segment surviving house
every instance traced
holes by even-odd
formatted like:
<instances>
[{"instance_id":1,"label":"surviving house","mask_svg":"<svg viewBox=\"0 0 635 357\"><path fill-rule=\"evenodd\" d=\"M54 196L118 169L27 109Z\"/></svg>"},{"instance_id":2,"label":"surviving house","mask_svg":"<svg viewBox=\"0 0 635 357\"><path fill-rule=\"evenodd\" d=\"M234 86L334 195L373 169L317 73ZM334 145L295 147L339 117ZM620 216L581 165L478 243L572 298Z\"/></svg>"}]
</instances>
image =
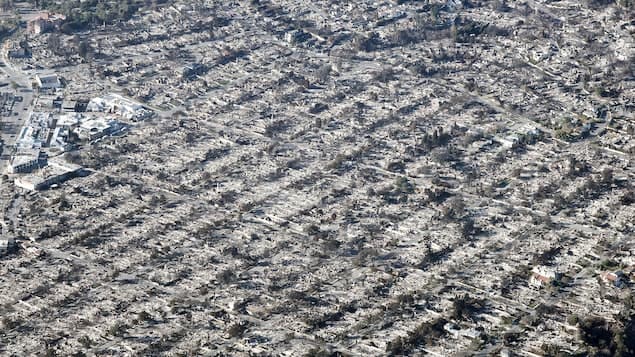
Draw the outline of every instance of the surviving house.
<instances>
[{"instance_id":1,"label":"surviving house","mask_svg":"<svg viewBox=\"0 0 635 357\"><path fill-rule=\"evenodd\" d=\"M562 274L558 272L554 269L549 267L540 266L532 268L532 273L529 280L529 284L534 287L539 288L547 286L552 284L560 280Z\"/></svg>"}]
</instances>

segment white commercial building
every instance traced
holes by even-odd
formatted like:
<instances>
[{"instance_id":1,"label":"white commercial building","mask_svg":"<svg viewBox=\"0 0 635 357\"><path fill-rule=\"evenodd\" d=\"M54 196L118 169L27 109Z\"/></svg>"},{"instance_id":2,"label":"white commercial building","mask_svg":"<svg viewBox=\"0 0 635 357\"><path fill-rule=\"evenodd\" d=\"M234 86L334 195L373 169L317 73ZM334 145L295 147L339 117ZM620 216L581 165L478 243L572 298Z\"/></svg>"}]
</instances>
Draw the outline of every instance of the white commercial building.
<instances>
[{"instance_id":1,"label":"white commercial building","mask_svg":"<svg viewBox=\"0 0 635 357\"><path fill-rule=\"evenodd\" d=\"M108 94L104 96L92 99L88 104L86 110L90 112L105 112L119 115L126 119L141 120L151 116L152 112L148 110L142 105L130 99L121 96L117 94Z\"/></svg>"},{"instance_id":2,"label":"white commercial building","mask_svg":"<svg viewBox=\"0 0 635 357\"><path fill-rule=\"evenodd\" d=\"M13 155L7 167L7 172L11 174L18 173L27 173L42 167L46 165L47 161L45 153L44 153L37 148L32 148L30 149L24 149L19 151Z\"/></svg>"},{"instance_id":3,"label":"white commercial building","mask_svg":"<svg viewBox=\"0 0 635 357\"><path fill-rule=\"evenodd\" d=\"M43 190L54 184L60 183L74 176L81 170L81 166L76 165L60 160L54 159L49 162L47 166L36 172L18 177L14 180L14 184L18 187L25 189L34 191L37 190Z\"/></svg>"},{"instance_id":4,"label":"white commercial building","mask_svg":"<svg viewBox=\"0 0 635 357\"><path fill-rule=\"evenodd\" d=\"M112 134L116 132L121 128L121 124L112 118L96 117L86 120L82 121L79 125L75 130L79 138L87 140L94 140L104 136Z\"/></svg>"},{"instance_id":5,"label":"white commercial building","mask_svg":"<svg viewBox=\"0 0 635 357\"><path fill-rule=\"evenodd\" d=\"M36 80L37 86L41 89L47 90L48 89L54 89L61 88L62 84L59 78L56 74L53 74L49 75L36 75Z\"/></svg>"}]
</instances>

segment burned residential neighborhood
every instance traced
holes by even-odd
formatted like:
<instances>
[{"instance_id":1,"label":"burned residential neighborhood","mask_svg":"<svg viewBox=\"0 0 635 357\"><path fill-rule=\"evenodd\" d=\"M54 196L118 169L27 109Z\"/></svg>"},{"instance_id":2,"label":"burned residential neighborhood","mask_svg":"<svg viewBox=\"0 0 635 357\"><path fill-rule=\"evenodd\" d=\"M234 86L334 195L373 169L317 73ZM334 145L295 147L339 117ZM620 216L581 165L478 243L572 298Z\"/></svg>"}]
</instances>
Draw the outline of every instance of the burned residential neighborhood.
<instances>
[{"instance_id":1,"label":"burned residential neighborhood","mask_svg":"<svg viewBox=\"0 0 635 357\"><path fill-rule=\"evenodd\" d=\"M68 0L0 1L0 6L0 356L635 356L635 2L628 0L386 0L382 1L216 0Z\"/></svg>"}]
</instances>

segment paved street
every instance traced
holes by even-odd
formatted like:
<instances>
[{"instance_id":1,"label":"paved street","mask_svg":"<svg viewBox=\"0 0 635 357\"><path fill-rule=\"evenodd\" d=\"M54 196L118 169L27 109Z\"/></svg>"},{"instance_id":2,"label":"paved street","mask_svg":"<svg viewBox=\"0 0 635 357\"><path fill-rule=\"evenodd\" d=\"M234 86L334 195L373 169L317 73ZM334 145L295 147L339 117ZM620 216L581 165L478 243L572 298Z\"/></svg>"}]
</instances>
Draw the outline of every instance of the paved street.
<instances>
[{"instance_id":1,"label":"paved street","mask_svg":"<svg viewBox=\"0 0 635 357\"><path fill-rule=\"evenodd\" d=\"M0 139L2 142L2 152L0 156L0 172L4 173L7 164L14 147L15 141L18 134L25 121L33 111L34 93L31 86L32 80L29 75L12 66L6 57L6 53L0 54L0 68L3 72L0 78L0 82L9 83L9 85L4 87L0 92L8 92L18 96L22 97L22 101L15 101L12 112L9 116L0 116ZM12 83L17 84L17 88L13 88Z\"/></svg>"}]
</instances>

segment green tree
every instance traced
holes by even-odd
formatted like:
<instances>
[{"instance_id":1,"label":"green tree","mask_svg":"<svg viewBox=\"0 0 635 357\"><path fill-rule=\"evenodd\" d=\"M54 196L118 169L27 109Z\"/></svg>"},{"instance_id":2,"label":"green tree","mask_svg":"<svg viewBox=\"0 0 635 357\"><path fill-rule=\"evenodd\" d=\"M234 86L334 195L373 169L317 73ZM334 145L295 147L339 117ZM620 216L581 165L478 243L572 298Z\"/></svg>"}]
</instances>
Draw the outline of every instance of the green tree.
<instances>
[{"instance_id":1,"label":"green tree","mask_svg":"<svg viewBox=\"0 0 635 357\"><path fill-rule=\"evenodd\" d=\"M93 51L91 46L87 40L82 40L79 42L78 49L78 55L86 61L90 61L92 59L92 55Z\"/></svg>"},{"instance_id":2,"label":"green tree","mask_svg":"<svg viewBox=\"0 0 635 357\"><path fill-rule=\"evenodd\" d=\"M100 2L97 6L95 11L95 15L98 20L103 23L109 22L110 14L107 7L104 2Z\"/></svg>"}]
</instances>

